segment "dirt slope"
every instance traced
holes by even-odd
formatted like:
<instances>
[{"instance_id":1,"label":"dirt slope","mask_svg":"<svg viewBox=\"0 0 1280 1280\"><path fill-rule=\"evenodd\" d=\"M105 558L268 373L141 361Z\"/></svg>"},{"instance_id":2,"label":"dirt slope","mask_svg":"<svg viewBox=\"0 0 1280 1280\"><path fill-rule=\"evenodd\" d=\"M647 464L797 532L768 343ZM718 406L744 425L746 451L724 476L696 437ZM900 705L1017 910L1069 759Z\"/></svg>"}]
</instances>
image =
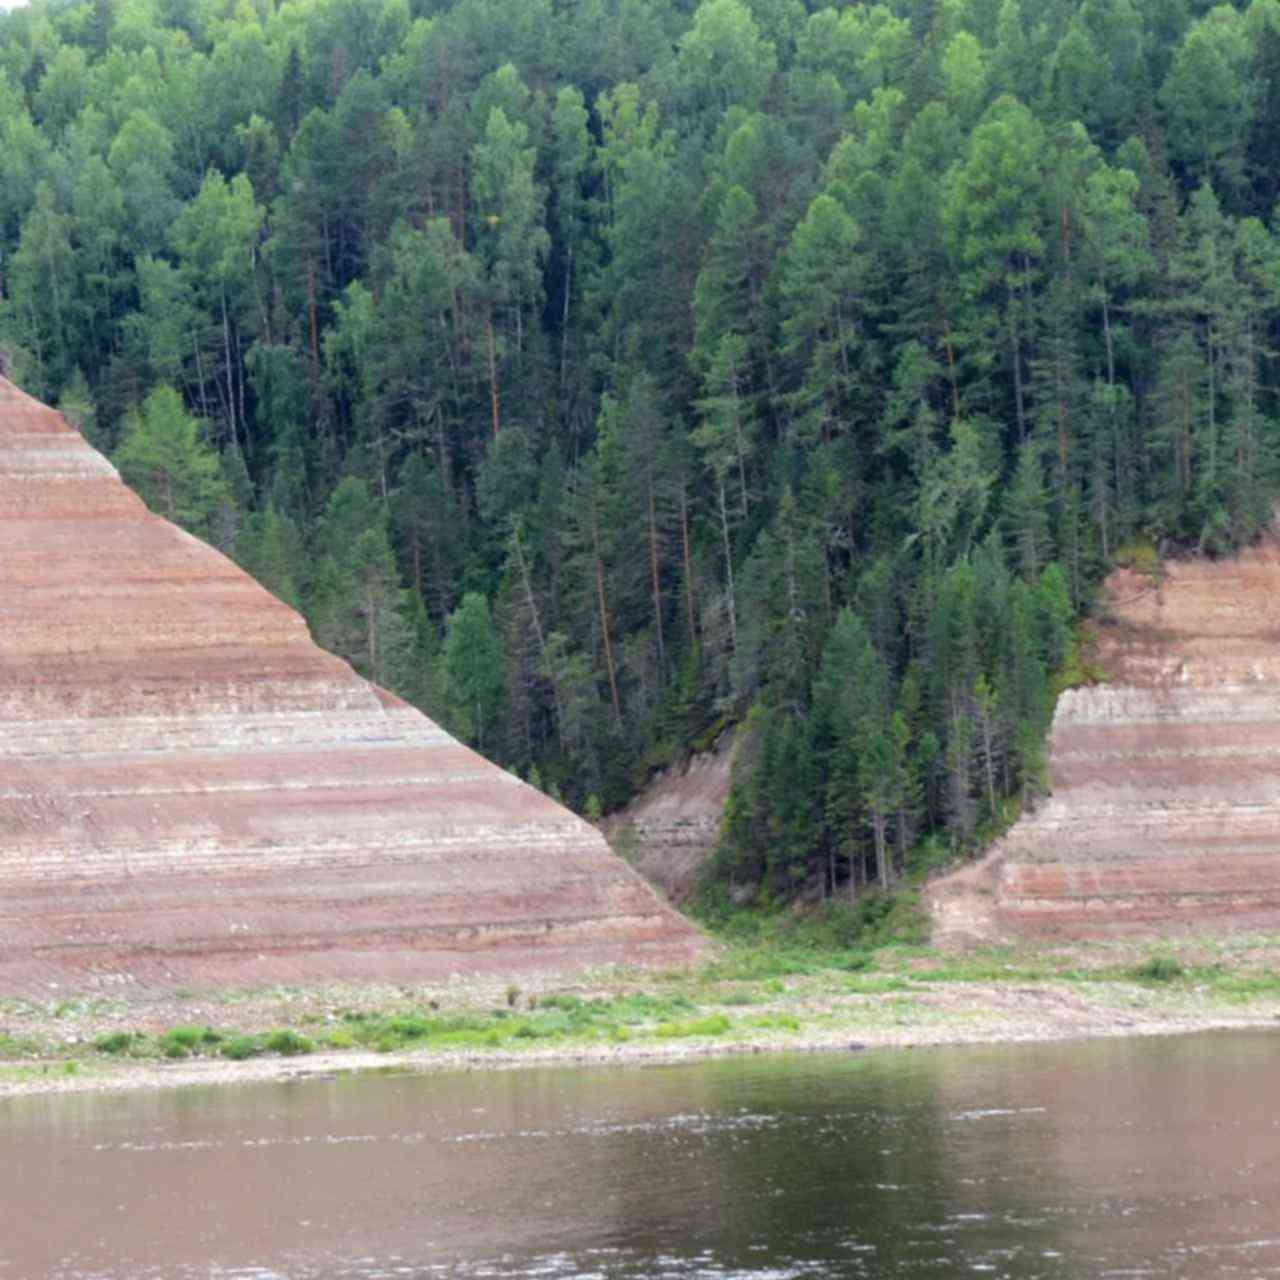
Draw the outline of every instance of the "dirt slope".
<instances>
[{"instance_id":1,"label":"dirt slope","mask_svg":"<svg viewBox=\"0 0 1280 1280\"><path fill-rule=\"evenodd\" d=\"M146 510L115 473L63 420L0 377L0 839L0 995L53 987L212 986L362 977L381 980L630 961L667 963L694 955L701 939L617 858L591 826L457 743L415 710L357 677L346 664L312 645L304 621L219 554Z\"/></svg>"},{"instance_id":2,"label":"dirt slope","mask_svg":"<svg viewBox=\"0 0 1280 1280\"><path fill-rule=\"evenodd\" d=\"M714 850L730 787L737 736L731 731L722 735L713 748L657 775L631 803L605 821L604 831L612 847L624 856L672 902L683 903L692 895L701 866Z\"/></svg>"}]
</instances>

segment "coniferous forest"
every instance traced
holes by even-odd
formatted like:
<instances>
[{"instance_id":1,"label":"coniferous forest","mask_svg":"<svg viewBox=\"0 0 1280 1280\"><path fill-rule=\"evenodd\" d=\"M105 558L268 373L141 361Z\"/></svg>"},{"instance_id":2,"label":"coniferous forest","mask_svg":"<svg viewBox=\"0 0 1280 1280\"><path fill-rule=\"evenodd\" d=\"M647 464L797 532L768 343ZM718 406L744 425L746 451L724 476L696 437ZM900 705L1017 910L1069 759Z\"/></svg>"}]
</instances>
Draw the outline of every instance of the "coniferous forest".
<instances>
[{"instance_id":1,"label":"coniferous forest","mask_svg":"<svg viewBox=\"0 0 1280 1280\"><path fill-rule=\"evenodd\" d=\"M809 0L42 0L0 18L0 361L26 390L61 407L158 511L214 543L305 614L317 639L522 776L592 815L619 805L652 773L736 722L746 733L718 860L719 875L784 898L806 884L839 893L897 876L921 848L964 849L1044 787L1044 738L1056 690L1080 675L1074 627L1109 565L1180 553L1227 554L1267 523L1280 481L1275 350L1280 319L1280 0L907 0L828 6Z\"/></svg>"}]
</instances>

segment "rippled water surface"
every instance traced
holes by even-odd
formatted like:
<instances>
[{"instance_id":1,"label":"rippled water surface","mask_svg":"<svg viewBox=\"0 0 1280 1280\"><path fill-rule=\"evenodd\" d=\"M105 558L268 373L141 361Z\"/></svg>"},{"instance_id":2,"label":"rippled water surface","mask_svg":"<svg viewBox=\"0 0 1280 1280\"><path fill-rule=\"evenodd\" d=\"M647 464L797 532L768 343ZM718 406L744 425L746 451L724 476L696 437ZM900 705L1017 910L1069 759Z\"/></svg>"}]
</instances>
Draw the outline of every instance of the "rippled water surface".
<instances>
[{"instance_id":1,"label":"rippled water surface","mask_svg":"<svg viewBox=\"0 0 1280 1280\"><path fill-rule=\"evenodd\" d=\"M1280 1276L1280 1035L1249 1034L1031 1047L1009 1046L730 1060L682 1066L369 1076L267 1086L0 1100L0 1277L543 1277L801 1277L818 1276L1199 1277Z\"/></svg>"}]
</instances>

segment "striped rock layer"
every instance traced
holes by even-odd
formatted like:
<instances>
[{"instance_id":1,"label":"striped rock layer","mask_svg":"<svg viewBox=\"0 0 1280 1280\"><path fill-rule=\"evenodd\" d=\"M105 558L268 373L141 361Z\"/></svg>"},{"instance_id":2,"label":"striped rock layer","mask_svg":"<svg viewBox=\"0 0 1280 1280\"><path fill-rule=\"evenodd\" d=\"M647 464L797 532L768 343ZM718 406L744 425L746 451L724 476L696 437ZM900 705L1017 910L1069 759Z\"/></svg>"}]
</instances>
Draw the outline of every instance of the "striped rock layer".
<instances>
[{"instance_id":1,"label":"striped rock layer","mask_svg":"<svg viewBox=\"0 0 1280 1280\"><path fill-rule=\"evenodd\" d=\"M1052 795L1017 825L983 862L935 886L930 897L938 939L1008 935L1078 937L1280 927L1280 541L1272 534L1231 561L1173 561L1157 577L1121 570L1109 577L1096 628L1096 659L1108 676L1106 682L1062 694L1049 740Z\"/></svg>"},{"instance_id":2,"label":"striped rock layer","mask_svg":"<svg viewBox=\"0 0 1280 1280\"><path fill-rule=\"evenodd\" d=\"M633 801L610 817L605 823L605 835L613 846L673 903L682 904L693 898L700 875L717 844L732 780L732 771L738 739L731 730L720 737L711 750L693 755L687 762L669 767L650 781Z\"/></svg>"},{"instance_id":3,"label":"striped rock layer","mask_svg":"<svg viewBox=\"0 0 1280 1280\"><path fill-rule=\"evenodd\" d=\"M107 462L55 413L0 379L0 995L51 987L220 986L347 979L401 980L626 961L667 963L692 957L700 940L606 845L594 828L453 740L417 711L366 681L312 643L303 620L220 554L148 511Z\"/></svg>"}]
</instances>

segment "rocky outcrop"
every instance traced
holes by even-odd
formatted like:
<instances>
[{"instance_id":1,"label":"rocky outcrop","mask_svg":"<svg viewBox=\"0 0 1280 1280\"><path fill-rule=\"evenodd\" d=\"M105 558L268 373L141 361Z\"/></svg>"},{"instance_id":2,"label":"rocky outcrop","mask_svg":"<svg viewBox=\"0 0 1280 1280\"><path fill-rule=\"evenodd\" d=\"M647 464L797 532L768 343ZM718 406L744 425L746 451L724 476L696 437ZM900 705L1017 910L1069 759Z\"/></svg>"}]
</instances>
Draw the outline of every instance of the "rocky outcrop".
<instances>
[{"instance_id":1,"label":"rocky outcrop","mask_svg":"<svg viewBox=\"0 0 1280 1280\"><path fill-rule=\"evenodd\" d=\"M700 870L715 847L729 791L737 736L731 731L723 733L711 750L695 754L683 764L672 766L655 777L630 804L607 819L604 828L610 844L673 902L682 904L692 896Z\"/></svg>"},{"instance_id":2,"label":"rocky outcrop","mask_svg":"<svg viewBox=\"0 0 1280 1280\"><path fill-rule=\"evenodd\" d=\"M49 986L220 985L347 978L399 980L468 972L688 959L700 946L699 936L610 851L594 828L455 742L420 713L362 679L311 642L304 621L215 551L147 511L110 466L53 412L0 380L0 995Z\"/></svg>"},{"instance_id":3,"label":"rocky outcrop","mask_svg":"<svg viewBox=\"0 0 1280 1280\"><path fill-rule=\"evenodd\" d=\"M1270 535L1232 561L1173 561L1156 576L1120 570L1108 579L1095 629L1096 661L1108 675L1105 683L1065 692L1058 702L1050 743L1051 796L1019 823L983 862L933 886L930 896L938 941L1011 935L1087 937L1112 934L1280 927L1280 538Z\"/></svg>"}]
</instances>

